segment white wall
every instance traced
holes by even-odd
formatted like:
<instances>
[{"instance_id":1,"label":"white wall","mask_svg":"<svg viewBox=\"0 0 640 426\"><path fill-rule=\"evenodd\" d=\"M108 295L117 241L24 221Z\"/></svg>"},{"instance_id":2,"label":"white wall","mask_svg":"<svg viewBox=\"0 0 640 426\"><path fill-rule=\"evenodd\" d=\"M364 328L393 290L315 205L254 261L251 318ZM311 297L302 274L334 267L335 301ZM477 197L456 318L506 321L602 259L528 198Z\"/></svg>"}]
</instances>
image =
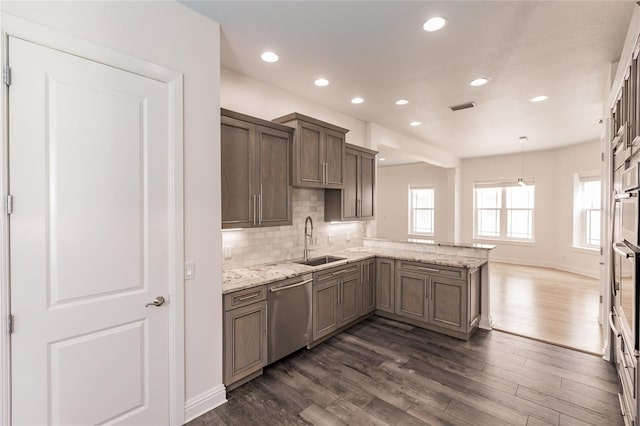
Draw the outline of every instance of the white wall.
<instances>
[{"instance_id":1,"label":"white wall","mask_svg":"<svg viewBox=\"0 0 640 426\"><path fill-rule=\"evenodd\" d=\"M435 241L452 241L455 222L451 207L453 200L453 194L449 188L449 169L425 164L378 167L378 174L377 189L378 193L377 236L399 240L405 240L409 237L408 232L409 205L408 194L409 185L432 185L435 190L435 216L434 220L435 232Z\"/></svg>"},{"instance_id":2,"label":"white wall","mask_svg":"<svg viewBox=\"0 0 640 426\"><path fill-rule=\"evenodd\" d=\"M220 37L218 24L175 2L2 2L2 11L48 26L71 35L180 72L184 73L184 194L185 258L196 262L197 278L185 283L185 332L186 402L191 414L210 408L225 398L222 382L221 278L220 193L219 93L219 51Z\"/></svg>"},{"instance_id":3,"label":"white wall","mask_svg":"<svg viewBox=\"0 0 640 426\"><path fill-rule=\"evenodd\" d=\"M599 276L599 254L573 248L573 186L575 173L601 169L599 140L557 149L524 153L524 167L520 154L486 157L462 160L461 201L461 240L472 242L473 228L473 181L525 177L535 177L535 216L534 221L535 243L507 243L484 240L473 240L480 242L487 242L498 245L491 255L492 260L559 268L596 277Z\"/></svg>"},{"instance_id":4,"label":"white wall","mask_svg":"<svg viewBox=\"0 0 640 426\"><path fill-rule=\"evenodd\" d=\"M367 124L363 121L313 102L305 98L266 84L226 68L222 68L221 75L220 101L222 107L231 110L267 120L273 119L290 113L297 112L348 129L350 129L345 138L348 143L365 147L369 147L365 130Z\"/></svg>"}]
</instances>

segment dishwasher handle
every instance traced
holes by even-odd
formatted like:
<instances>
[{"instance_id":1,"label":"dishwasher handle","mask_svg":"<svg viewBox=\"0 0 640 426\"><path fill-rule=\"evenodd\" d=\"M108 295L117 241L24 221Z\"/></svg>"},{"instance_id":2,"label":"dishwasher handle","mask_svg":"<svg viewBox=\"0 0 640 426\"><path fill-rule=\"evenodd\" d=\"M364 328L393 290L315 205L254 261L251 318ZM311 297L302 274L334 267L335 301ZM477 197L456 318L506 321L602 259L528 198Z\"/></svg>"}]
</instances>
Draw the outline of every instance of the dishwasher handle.
<instances>
[{"instance_id":1,"label":"dishwasher handle","mask_svg":"<svg viewBox=\"0 0 640 426\"><path fill-rule=\"evenodd\" d=\"M285 286L272 288L271 287L270 292L275 292L283 290L286 290L304 285L305 285L312 282L313 280L314 279L310 279L297 283Z\"/></svg>"}]
</instances>

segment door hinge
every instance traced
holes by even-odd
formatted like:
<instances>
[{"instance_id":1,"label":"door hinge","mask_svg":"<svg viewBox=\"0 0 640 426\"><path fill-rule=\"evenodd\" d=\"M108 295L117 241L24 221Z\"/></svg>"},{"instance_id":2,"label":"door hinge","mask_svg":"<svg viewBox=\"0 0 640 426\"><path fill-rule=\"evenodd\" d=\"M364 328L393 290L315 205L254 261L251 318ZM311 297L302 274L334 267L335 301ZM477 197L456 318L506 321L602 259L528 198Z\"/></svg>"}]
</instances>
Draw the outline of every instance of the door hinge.
<instances>
[{"instance_id":1,"label":"door hinge","mask_svg":"<svg viewBox=\"0 0 640 426\"><path fill-rule=\"evenodd\" d=\"M14 331L14 316L10 314L8 317L7 324L7 330L9 334L12 334Z\"/></svg>"},{"instance_id":2,"label":"door hinge","mask_svg":"<svg viewBox=\"0 0 640 426\"><path fill-rule=\"evenodd\" d=\"M11 84L11 69L9 65L5 65L5 66L3 69L3 81L6 86L10 86Z\"/></svg>"},{"instance_id":3,"label":"door hinge","mask_svg":"<svg viewBox=\"0 0 640 426\"><path fill-rule=\"evenodd\" d=\"M11 215L13 212L13 196L11 195L7 195L6 203L6 207L7 215Z\"/></svg>"},{"instance_id":4,"label":"door hinge","mask_svg":"<svg viewBox=\"0 0 640 426\"><path fill-rule=\"evenodd\" d=\"M602 256L604 254L604 250L603 247L600 247L600 255Z\"/></svg>"},{"instance_id":5,"label":"door hinge","mask_svg":"<svg viewBox=\"0 0 640 426\"><path fill-rule=\"evenodd\" d=\"M601 153L601 161L604 162L605 156L605 154L603 153Z\"/></svg>"}]
</instances>

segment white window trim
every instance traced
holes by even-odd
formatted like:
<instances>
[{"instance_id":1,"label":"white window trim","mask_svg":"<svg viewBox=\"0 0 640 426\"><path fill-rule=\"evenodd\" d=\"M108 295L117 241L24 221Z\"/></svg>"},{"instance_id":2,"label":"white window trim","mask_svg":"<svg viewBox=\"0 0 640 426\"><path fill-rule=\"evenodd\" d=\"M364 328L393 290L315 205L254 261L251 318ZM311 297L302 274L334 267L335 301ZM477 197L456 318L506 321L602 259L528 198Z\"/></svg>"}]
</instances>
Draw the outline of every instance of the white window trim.
<instances>
[{"instance_id":1,"label":"white window trim","mask_svg":"<svg viewBox=\"0 0 640 426\"><path fill-rule=\"evenodd\" d=\"M490 181L478 181L474 182L473 191L473 240L496 242L502 243L535 244L536 240L535 223L535 182L534 178L523 178L524 181L527 186L534 186L534 201L532 209L514 208L510 209L506 207L506 188L518 186L518 179ZM499 210L500 216L499 218L500 222L500 236L490 236L478 235L478 208L476 204L476 197L475 193L477 188L499 188L502 190L501 201L501 207L498 209L481 209L484 210ZM507 237L507 212L510 210L531 210L532 214L531 233L531 238L519 238Z\"/></svg>"},{"instance_id":2,"label":"white window trim","mask_svg":"<svg viewBox=\"0 0 640 426\"><path fill-rule=\"evenodd\" d=\"M426 237L429 239L433 239L435 236L435 187L432 185L409 185L408 196L408 216L409 214L408 223L408 235L411 237ZM413 210L414 211L412 200L412 190L419 190L421 189L428 189L433 191L434 201L432 209L421 208L418 210L432 210L433 224L433 233L419 232L415 231Z\"/></svg>"},{"instance_id":3,"label":"white window trim","mask_svg":"<svg viewBox=\"0 0 640 426\"><path fill-rule=\"evenodd\" d=\"M601 172L598 169L593 171L574 173L574 199L573 212L574 216L573 231L573 241L572 248L590 251L599 251L602 244L602 238L599 245L587 244L587 210L599 210L602 218L602 201L599 209L583 209L583 201L579 192L582 182L595 181L600 181L602 186Z\"/></svg>"}]
</instances>

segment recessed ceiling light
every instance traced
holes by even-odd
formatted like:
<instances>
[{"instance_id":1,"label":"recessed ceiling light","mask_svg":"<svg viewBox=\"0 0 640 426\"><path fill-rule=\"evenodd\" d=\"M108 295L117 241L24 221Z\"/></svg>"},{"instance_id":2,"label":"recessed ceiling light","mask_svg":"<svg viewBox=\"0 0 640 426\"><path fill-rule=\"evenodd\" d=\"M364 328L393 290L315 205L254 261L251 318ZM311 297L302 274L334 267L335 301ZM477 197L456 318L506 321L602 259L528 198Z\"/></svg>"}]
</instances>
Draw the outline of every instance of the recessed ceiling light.
<instances>
[{"instance_id":1,"label":"recessed ceiling light","mask_svg":"<svg viewBox=\"0 0 640 426\"><path fill-rule=\"evenodd\" d=\"M446 23L445 19L441 17L433 17L428 20L424 23L423 28L425 31L432 32L437 31L444 27Z\"/></svg>"},{"instance_id":2,"label":"recessed ceiling light","mask_svg":"<svg viewBox=\"0 0 640 426\"><path fill-rule=\"evenodd\" d=\"M414 127L417 126L421 125L422 123L418 121L411 121L409 124L409 125Z\"/></svg>"},{"instance_id":3,"label":"recessed ceiling light","mask_svg":"<svg viewBox=\"0 0 640 426\"><path fill-rule=\"evenodd\" d=\"M488 83L489 79L487 78L479 78L472 80L469 84L472 86L481 86L487 83Z\"/></svg>"},{"instance_id":4,"label":"recessed ceiling light","mask_svg":"<svg viewBox=\"0 0 640 426\"><path fill-rule=\"evenodd\" d=\"M364 102L364 99L363 99L359 97L356 97L351 100L351 103L356 104L360 104Z\"/></svg>"},{"instance_id":5,"label":"recessed ceiling light","mask_svg":"<svg viewBox=\"0 0 640 426\"><path fill-rule=\"evenodd\" d=\"M384 161L387 159L385 158L381 158L383 157L379 158L379 161Z\"/></svg>"},{"instance_id":6,"label":"recessed ceiling light","mask_svg":"<svg viewBox=\"0 0 640 426\"><path fill-rule=\"evenodd\" d=\"M262 60L270 63L277 62L279 58L277 54L273 52L269 51L266 51L261 54L261 56Z\"/></svg>"},{"instance_id":7,"label":"recessed ceiling light","mask_svg":"<svg viewBox=\"0 0 640 426\"><path fill-rule=\"evenodd\" d=\"M409 103L409 101L405 99L400 99L396 101L395 102L396 105L401 105L399 106L405 105Z\"/></svg>"},{"instance_id":8,"label":"recessed ceiling light","mask_svg":"<svg viewBox=\"0 0 640 426\"><path fill-rule=\"evenodd\" d=\"M528 137L526 136L520 136L519 139L520 142L526 142L528 141Z\"/></svg>"},{"instance_id":9,"label":"recessed ceiling light","mask_svg":"<svg viewBox=\"0 0 640 426\"><path fill-rule=\"evenodd\" d=\"M530 99L530 102L540 102L544 101L548 99L548 97L544 95L541 95L537 96L533 97L535 98Z\"/></svg>"},{"instance_id":10,"label":"recessed ceiling light","mask_svg":"<svg viewBox=\"0 0 640 426\"><path fill-rule=\"evenodd\" d=\"M320 79L315 80L314 84L317 86L322 87L327 86L329 83L329 81L323 78L318 78Z\"/></svg>"}]
</instances>

